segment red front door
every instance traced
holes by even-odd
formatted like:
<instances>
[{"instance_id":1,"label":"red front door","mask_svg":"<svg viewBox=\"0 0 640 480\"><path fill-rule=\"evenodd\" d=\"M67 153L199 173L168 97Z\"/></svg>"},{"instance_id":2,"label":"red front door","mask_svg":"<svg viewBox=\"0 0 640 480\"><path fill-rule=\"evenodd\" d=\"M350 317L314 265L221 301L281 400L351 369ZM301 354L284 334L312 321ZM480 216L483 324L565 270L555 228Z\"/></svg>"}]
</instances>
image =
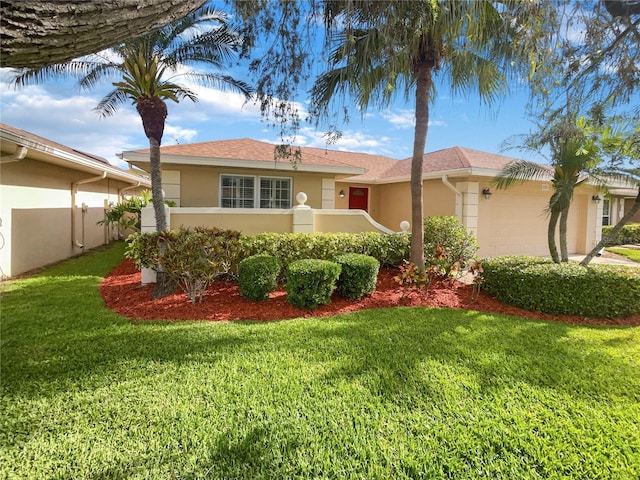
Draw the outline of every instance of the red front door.
<instances>
[{"instance_id":1,"label":"red front door","mask_svg":"<svg viewBox=\"0 0 640 480\"><path fill-rule=\"evenodd\" d=\"M364 187L349 187L349 209L360 209L368 212L368 188Z\"/></svg>"}]
</instances>

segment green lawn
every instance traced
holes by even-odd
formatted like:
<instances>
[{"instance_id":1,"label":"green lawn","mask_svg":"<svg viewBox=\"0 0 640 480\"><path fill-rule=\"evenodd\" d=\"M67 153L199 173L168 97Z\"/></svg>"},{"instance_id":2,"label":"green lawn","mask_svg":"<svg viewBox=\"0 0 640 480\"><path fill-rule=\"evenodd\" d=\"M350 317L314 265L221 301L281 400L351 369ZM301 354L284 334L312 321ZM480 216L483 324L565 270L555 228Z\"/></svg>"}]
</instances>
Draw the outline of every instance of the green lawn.
<instances>
[{"instance_id":1,"label":"green lawn","mask_svg":"<svg viewBox=\"0 0 640 480\"><path fill-rule=\"evenodd\" d=\"M607 247L606 250L613 253L627 257L629 259L640 263L640 249L635 249L619 247Z\"/></svg>"},{"instance_id":2,"label":"green lawn","mask_svg":"<svg viewBox=\"0 0 640 480\"><path fill-rule=\"evenodd\" d=\"M421 308L402 308L362 312L322 319L301 319L270 323L132 322L105 309L96 289L102 276L122 257L120 246L48 269L37 276L3 285L1 309L0 479L70 479L144 478L163 479L260 479L321 478L344 479L486 478L519 479L638 479L640 472L640 328L585 327L470 312Z\"/></svg>"}]
</instances>

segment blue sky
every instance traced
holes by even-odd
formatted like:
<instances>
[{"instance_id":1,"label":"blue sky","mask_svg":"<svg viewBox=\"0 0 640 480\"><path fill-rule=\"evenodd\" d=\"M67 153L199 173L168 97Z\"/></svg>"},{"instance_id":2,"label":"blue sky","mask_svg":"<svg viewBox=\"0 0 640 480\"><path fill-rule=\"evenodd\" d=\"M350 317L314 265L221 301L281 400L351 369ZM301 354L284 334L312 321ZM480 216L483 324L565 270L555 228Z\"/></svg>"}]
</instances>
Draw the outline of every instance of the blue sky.
<instances>
[{"instance_id":1,"label":"blue sky","mask_svg":"<svg viewBox=\"0 0 640 480\"><path fill-rule=\"evenodd\" d=\"M112 86L108 81L88 93L82 91L71 81L54 81L17 89L8 84L12 73L7 69L0 69L0 121L77 149L104 157L110 162L124 168L128 167L115 155L123 151L148 147L148 141L144 135L141 122L134 106L124 106L111 118L102 118L92 110ZM438 87L439 97L431 108L431 118L426 147L427 152L455 146L459 146L519 157L517 152L501 152L501 142L513 135L527 133L534 125L524 116L528 92L525 85L512 85L511 90L502 101L488 109L473 95L452 98L443 86ZM279 144L279 132L262 122L258 106L247 102L239 95L208 88L190 86L199 96L199 103L184 101L179 104L168 102L169 111L163 141L165 145L247 137ZM342 139L327 148L384 155L399 159L411 156L414 120L413 107L400 96L385 110L369 109L363 118L355 108L351 108L351 122L342 127ZM303 125L294 143L304 146L325 147L324 130L310 125ZM298 99L303 110L306 99L305 92L300 92Z\"/></svg>"}]
</instances>

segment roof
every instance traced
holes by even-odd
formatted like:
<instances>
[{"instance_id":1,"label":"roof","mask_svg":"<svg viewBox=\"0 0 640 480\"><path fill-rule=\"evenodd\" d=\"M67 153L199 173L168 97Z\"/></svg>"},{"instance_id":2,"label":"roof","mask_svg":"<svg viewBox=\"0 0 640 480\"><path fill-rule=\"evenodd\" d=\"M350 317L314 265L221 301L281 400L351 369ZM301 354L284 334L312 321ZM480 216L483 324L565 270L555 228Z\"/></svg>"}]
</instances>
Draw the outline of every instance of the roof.
<instances>
[{"instance_id":1,"label":"roof","mask_svg":"<svg viewBox=\"0 0 640 480\"><path fill-rule=\"evenodd\" d=\"M293 169L287 160L274 161L275 144L250 139L244 138L179 145L161 146L162 162L196 165L211 165L232 167L265 168L266 163L280 170ZM388 183L406 180L410 178L412 158L400 160L384 156L311 147L299 147L302 155L301 163L296 166L298 171L316 171L340 173L351 181L365 183ZM450 174L494 176L508 163L516 159L513 158L457 146L424 154L423 161L423 177L432 177ZM122 156L128 161L148 162L149 149L123 152Z\"/></svg>"},{"instance_id":2,"label":"roof","mask_svg":"<svg viewBox=\"0 0 640 480\"><path fill-rule=\"evenodd\" d=\"M112 165L104 158L77 150L67 146L4 123L0 122L0 139L4 145L15 145L13 153L8 148L3 148L3 152L0 162L19 161L28 155L38 160L78 170L94 173L106 173L106 177L117 179L129 183L150 187L150 180L135 173L127 171Z\"/></svg>"},{"instance_id":3,"label":"roof","mask_svg":"<svg viewBox=\"0 0 640 480\"><path fill-rule=\"evenodd\" d=\"M433 176L458 171L462 171L468 174L488 175L493 176L507 164L516 159L509 157L457 146L451 148L425 153L423 157L423 177ZM412 158L408 158L397 162L394 166L383 173L378 179L382 180L410 178Z\"/></svg>"},{"instance_id":4,"label":"roof","mask_svg":"<svg viewBox=\"0 0 640 480\"><path fill-rule=\"evenodd\" d=\"M321 149L305 147L301 147L301 162L295 166L285 159L275 160L275 144L245 138L241 139L225 140L165 146L161 146L161 154L163 163L217 166L227 166L251 168L272 168L280 170L293 170L332 173L347 175L357 175L366 173L365 169L354 163L346 163L344 155L334 155L333 151L329 154ZM122 156L126 161L149 162L149 149L122 152Z\"/></svg>"}]
</instances>

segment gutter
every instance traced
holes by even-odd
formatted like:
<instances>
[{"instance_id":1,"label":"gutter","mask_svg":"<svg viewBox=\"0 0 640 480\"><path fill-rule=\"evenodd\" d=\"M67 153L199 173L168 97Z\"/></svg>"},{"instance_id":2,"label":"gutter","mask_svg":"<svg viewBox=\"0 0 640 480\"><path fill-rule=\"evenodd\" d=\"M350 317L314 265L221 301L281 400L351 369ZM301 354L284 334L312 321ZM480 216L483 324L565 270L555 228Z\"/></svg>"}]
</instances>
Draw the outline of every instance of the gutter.
<instances>
[{"instance_id":1,"label":"gutter","mask_svg":"<svg viewBox=\"0 0 640 480\"><path fill-rule=\"evenodd\" d=\"M444 185L456 194L456 208L455 206L456 213L456 217L462 220L462 215L463 197L462 192L456 189L454 185L449 182L447 175L442 175L441 179Z\"/></svg>"},{"instance_id":2,"label":"gutter","mask_svg":"<svg viewBox=\"0 0 640 480\"><path fill-rule=\"evenodd\" d=\"M141 186L141 182L139 180L135 185L131 185L127 187L124 187L120 189L118 189L118 197L119 201L122 200L122 194L127 191L135 189Z\"/></svg>"},{"instance_id":3,"label":"gutter","mask_svg":"<svg viewBox=\"0 0 640 480\"><path fill-rule=\"evenodd\" d=\"M78 242L76 238L76 220L75 222L76 197L77 189L78 185L83 184L90 183L102 180L106 178L108 173L105 169L101 175L86 178L72 183L71 186L71 234L72 246L79 248L84 249L84 244ZM83 213L84 215L84 208Z\"/></svg>"}]
</instances>

